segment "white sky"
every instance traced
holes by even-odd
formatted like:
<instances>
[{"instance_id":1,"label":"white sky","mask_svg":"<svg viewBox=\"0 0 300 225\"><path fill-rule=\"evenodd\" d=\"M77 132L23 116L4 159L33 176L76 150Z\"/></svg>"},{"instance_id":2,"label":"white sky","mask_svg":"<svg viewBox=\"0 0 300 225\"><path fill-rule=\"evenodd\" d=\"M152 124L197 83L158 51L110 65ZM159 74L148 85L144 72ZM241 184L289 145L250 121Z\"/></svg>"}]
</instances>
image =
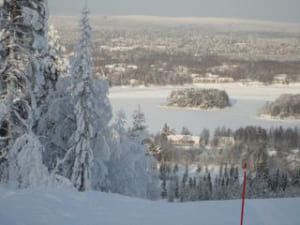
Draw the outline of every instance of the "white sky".
<instances>
[{"instance_id":1,"label":"white sky","mask_svg":"<svg viewBox=\"0 0 300 225\"><path fill-rule=\"evenodd\" d=\"M250 19L267 20L291 22L300 22L300 0L48 0L50 8L52 14L58 14L62 15L71 14L78 14L86 2L88 2L89 7L94 14L104 14L108 15L112 14L123 15L133 14L138 15L149 15L172 16L186 16L209 17L225 17Z\"/></svg>"}]
</instances>

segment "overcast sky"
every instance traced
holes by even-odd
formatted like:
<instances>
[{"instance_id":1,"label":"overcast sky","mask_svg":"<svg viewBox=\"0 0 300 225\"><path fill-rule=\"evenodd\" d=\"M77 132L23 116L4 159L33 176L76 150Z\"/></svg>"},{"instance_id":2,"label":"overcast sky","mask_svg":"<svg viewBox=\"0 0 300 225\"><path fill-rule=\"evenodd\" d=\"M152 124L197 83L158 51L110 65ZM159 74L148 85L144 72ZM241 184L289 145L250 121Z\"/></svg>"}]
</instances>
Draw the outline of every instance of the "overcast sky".
<instances>
[{"instance_id":1,"label":"overcast sky","mask_svg":"<svg viewBox=\"0 0 300 225\"><path fill-rule=\"evenodd\" d=\"M264 20L282 21L289 22L300 22L300 0L88 0L88 4L93 14L118 15L122 14L123 15L149 15L172 16L185 16L208 17L223 17L240 18ZM85 4L86 0L49 0L50 9L52 14L63 15L78 14L83 5Z\"/></svg>"}]
</instances>

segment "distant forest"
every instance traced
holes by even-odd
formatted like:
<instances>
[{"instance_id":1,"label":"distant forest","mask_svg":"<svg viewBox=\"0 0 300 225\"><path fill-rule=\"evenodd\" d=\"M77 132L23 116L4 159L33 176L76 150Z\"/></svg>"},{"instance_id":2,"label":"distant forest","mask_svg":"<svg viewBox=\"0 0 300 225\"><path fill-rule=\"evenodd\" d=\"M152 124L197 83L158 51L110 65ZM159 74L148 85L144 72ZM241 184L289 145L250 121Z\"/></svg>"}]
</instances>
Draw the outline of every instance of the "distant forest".
<instances>
[{"instance_id":1,"label":"distant forest","mask_svg":"<svg viewBox=\"0 0 300 225\"><path fill-rule=\"evenodd\" d=\"M248 188L247 198L286 197L300 196L300 127L285 129L281 127L267 130L260 127L251 126L234 130L228 129L224 127L218 128L211 134L206 128L199 134L200 138L198 145L186 149L175 146L168 140L168 136L174 133L166 124L161 132L154 136L150 146L150 150L160 162L160 177L162 181L161 194L163 198L168 198L170 202L176 200L185 201L207 200L214 199L234 199L240 197L241 183L239 174L239 170L246 162L248 167ZM227 137L231 137L234 141L233 143L224 145L222 140ZM218 171L213 171L206 166L211 165L218 165ZM196 173L189 171L189 168L193 165L197 167ZM185 127L182 132L186 135L191 135ZM180 172L180 167L185 167L184 173Z\"/></svg>"},{"instance_id":2,"label":"distant forest","mask_svg":"<svg viewBox=\"0 0 300 225\"><path fill-rule=\"evenodd\" d=\"M273 102L269 102L265 104L265 106L261 109L259 113L263 116L270 116L271 118L282 119L300 119L300 94L294 94L296 95L288 94L284 94L279 97Z\"/></svg>"},{"instance_id":3,"label":"distant forest","mask_svg":"<svg viewBox=\"0 0 300 225\"><path fill-rule=\"evenodd\" d=\"M148 85L180 85L193 83L192 74L204 75L208 73L213 73L212 69L221 66L225 64L230 65L236 65L232 69L221 71L215 71L216 74L222 77L232 78L235 82L249 80L262 82L266 84L272 84L276 76L280 74L285 74L286 78L285 83L300 82L300 62L296 61L256 61L234 60L215 55L205 55L198 58L188 54L179 52L170 54L166 53L151 51L150 50L146 52L142 49L137 49L131 51L122 53L122 63L129 64L133 64L139 66L135 71L127 70L121 73L111 73L104 69L105 74L107 75L111 85L128 85L132 79L139 81L139 84ZM97 57L97 53L95 53L98 60L95 60L96 67L99 68L106 64L116 63L114 59L109 55L105 55L105 57ZM186 67L189 71L182 71L180 67Z\"/></svg>"}]
</instances>

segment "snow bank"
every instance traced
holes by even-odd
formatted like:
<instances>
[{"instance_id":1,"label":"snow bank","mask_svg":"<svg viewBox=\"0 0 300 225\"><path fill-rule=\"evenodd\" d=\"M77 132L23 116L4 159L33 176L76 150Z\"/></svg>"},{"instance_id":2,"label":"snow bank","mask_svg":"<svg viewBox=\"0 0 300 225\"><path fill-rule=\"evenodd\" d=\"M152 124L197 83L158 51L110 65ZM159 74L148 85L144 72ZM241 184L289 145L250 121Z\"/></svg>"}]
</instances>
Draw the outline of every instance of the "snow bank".
<instances>
[{"instance_id":1,"label":"snow bank","mask_svg":"<svg viewBox=\"0 0 300 225\"><path fill-rule=\"evenodd\" d=\"M164 225L168 224L177 225L228 225L239 224L241 201L217 201L185 203L169 203L160 201L156 202L125 197L119 195L96 192L92 192L80 193L74 190L60 189L38 190L30 189L17 191L0 187L0 225L16 225L20 224L25 225ZM300 205L300 198L293 199L250 200L246 202L246 213L245 224L250 225L280 225L284 224L293 225L299 225L300 217L299 213Z\"/></svg>"}]
</instances>

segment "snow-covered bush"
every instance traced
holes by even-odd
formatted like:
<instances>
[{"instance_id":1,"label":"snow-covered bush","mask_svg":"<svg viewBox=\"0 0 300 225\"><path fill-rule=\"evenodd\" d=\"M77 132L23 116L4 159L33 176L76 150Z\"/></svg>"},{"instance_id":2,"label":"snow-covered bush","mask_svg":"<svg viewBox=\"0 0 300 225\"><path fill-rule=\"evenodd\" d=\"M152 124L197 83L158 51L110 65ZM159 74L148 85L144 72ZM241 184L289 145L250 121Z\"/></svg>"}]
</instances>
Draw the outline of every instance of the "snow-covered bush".
<instances>
[{"instance_id":1,"label":"snow-covered bush","mask_svg":"<svg viewBox=\"0 0 300 225\"><path fill-rule=\"evenodd\" d=\"M58 160L63 158L69 148L69 140L73 132L76 128L74 109L72 102L70 91L71 87L71 76L67 76L63 77L60 77L57 83L55 92L50 95L47 101L47 109L41 118L38 124L38 129L37 129L39 137L45 148L45 150L43 153L43 160L49 171L51 171L56 167ZM60 174L67 177L69 166L60 169Z\"/></svg>"},{"instance_id":2,"label":"snow-covered bush","mask_svg":"<svg viewBox=\"0 0 300 225\"><path fill-rule=\"evenodd\" d=\"M115 122L112 127L113 127L115 133L114 138L114 146L117 154L111 160L109 164L109 174L111 187L111 191L114 192L131 196L138 196L138 197L155 199L159 197L158 176L156 168L154 166L154 161L152 157L146 155L148 149L143 144L143 139L148 136L145 124L144 116L141 111L140 107L133 113L133 127L129 128L129 133L126 128L126 116L122 111L118 113Z\"/></svg>"},{"instance_id":3,"label":"snow-covered bush","mask_svg":"<svg viewBox=\"0 0 300 225\"><path fill-rule=\"evenodd\" d=\"M27 133L20 137L19 137L11 148L9 152L9 181L12 186L20 188L37 187L43 186L47 185L49 176L46 166L42 162L42 157L43 147L39 140L34 134Z\"/></svg>"}]
</instances>

